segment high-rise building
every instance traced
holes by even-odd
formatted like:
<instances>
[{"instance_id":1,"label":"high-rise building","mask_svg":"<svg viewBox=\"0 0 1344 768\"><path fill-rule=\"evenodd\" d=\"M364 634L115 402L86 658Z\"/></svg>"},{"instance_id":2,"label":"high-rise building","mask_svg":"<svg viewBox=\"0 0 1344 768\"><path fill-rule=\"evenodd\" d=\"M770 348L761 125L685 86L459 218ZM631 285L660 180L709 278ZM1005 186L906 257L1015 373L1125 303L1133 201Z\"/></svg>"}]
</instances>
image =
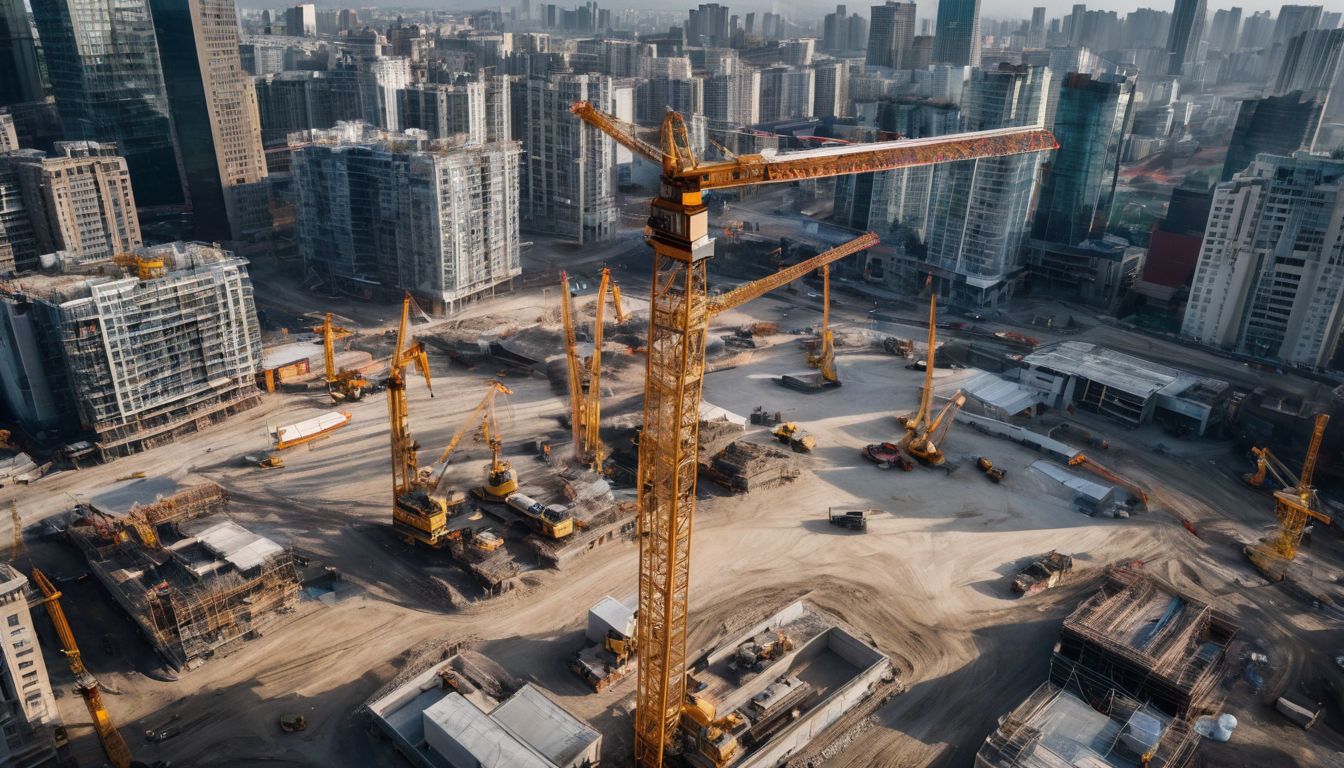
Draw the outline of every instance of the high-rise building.
<instances>
[{"instance_id":1,"label":"high-rise building","mask_svg":"<svg viewBox=\"0 0 1344 768\"><path fill-rule=\"evenodd\" d=\"M1040 194L1032 234L1033 239L1070 246L1104 235L1108 222L1117 182L1122 148L1131 119L1133 81L1121 75L1101 75L1095 78L1088 74L1072 73L1063 77L1058 90L1060 94L1053 130L1060 145L1051 162Z\"/></svg>"},{"instance_id":2,"label":"high-rise building","mask_svg":"<svg viewBox=\"0 0 1344 768\"><path fill-rule=\"evenodd\" d=\"M111 259L115 255L141 247L142 241L129 174L124 159L115 154L115 147L91 142L58 143L56 156L48 157L38 150L23 150L0 156L0 175L11 172L18 182L38 253L65 252L70 262L79 263ZM32 262L15 264L20 271L38 267Z\"/></svg>"},{"instance_id":3,"label":"high-rise building","mask_svg":"<svg viewBox=\"0 0 1344 768\"><path fill-rule=\"evenodd\" d=\"M404 129L423 129L431 139L445 139L459 135L470 143L479 144L486 142L485 84L482 80L455 85L433 84L415 84L397 91L400 126Z\"/></svg>"},{"instance_id":4,"label":"high-rise building","mask_svg":"<svg viewBox=\"0 0 1344 768\"><path fill-rule=\"evenodd\" d=\"M1219 51L1225 55L1236 51L1240 35L1242 11L1241 7L1234 7L1230 9L1221 9L1215 12L1209 29L1208 40L1209 49Z\"/></svg>"},{"instance_id":5,"label":"high-rise building","mask_svg":"<svg viewBox=\"0 0 1344 768\"><path fill-rule=\"evenodd\" d=\"M705 117L717 128L730 128L753 125L760 122L759 113L761 82L761 71L747 67L738 67L730 73L711 76L706 79L705 90Z\"/></svg>"},{"instance_id":6,"label":"high-rise building","mask_svg":"<svg viewBox=\"0 0 1344 768\"><path fill-rule=\"evenodd\" d=\"M1012 296L1016 274L1021 271L1023 242L1028 229L1028 217L1044 152L950 163L935 167L927 242L927 259L938 281L938 290L953 301L974 306L995 306ZM1003 65L996 70L973 70L962 96L962 130L973 131L1042 124L1051 77L1049 68Z\"/></svg>"},{"instance_id":7,"label":"high-rise building","mask_svg":"<svg viewBox=\"0 0 1344 768\"><path fill-rule=\"evenodd\" d=\"M686 35L691 45L705 45L717 47L728 47L731 43L730 12L728 7L715 3L703 4L689 11Z\"/></svg>"},{"instance_id":8,"label":"high-rise building","mask_svg":"<svg viewBox=\"0 0 1344 768\"><path fill-rule=\"evenodd\" d=\"M261 127L253 82L242 68L238 45L238 20L234 0L150 0L158 46L164 69L167 92L192 205L194 237L207 241L241 240L267 236L271 226L266 162L261 139Z\"/></svg>"},{"instance_id":9,"label":"high-rise building","mask_svg":"<svg viewBox=\"0 0 1344 768\"><path fill-rule=\"evenodd\" d=\"M1344 162L1298 152L1292 156L1261 154L1248 168L1217 186L1181 330L1183 336L1203 343L1295 364L1320 367L1328 363L1337 351L1344 322L1344 241L1338 236L1344 225Z\"/></svg>"},{"instance_id":10,"label":"high-rise building","mask_svg":"<svg viewBox=\"0 0 1344 768\"><path fill-rule=\"evenodd\" d=\"M850 106L848 86L849 82L848 64L844 61L828 60L814 64L815 82L813 115L821 118L846 116L850 114Z\"/></svg>"},{"instance_id":11,"label":"high-rise building","mask_svg":"<svg viewBox=\"0 0 1344 768\"><path fill-rule=\"evenodd\" d=\"M637 95L638 103L637 114L641 120L653 123L660 123L668 110L676 111L685 116L701 114L704 110L704 80L698 77L678 78L663 76L656 76L645 81L639 86Z\"/></svg>"},{"instance_id":12,"label":"high-rise building","mask_svg":"<svg viewBox=\"0 0 1344 768\"><path fill-rule=\"evenodd\" d=\"M525 155L520 188L523 227L568 237L583 243L607 239L613 234L618 214L615 199L615 143L611 138L574 117L569 106L577 101L588 101L601 110L614 112L611 77L582 74L557 74L547 78L528 78L515 83L513 91L513 128L515 138L521 141Z\"/></svg>"},{"instance_id":13,"label":"high-rise building","mask_svg":"<svg viewBox=\"0 0 1344 768\"><path fill-rule=\"evenodd\" d=\"M40 252L33 230L31 218L16 169L12 163L0 162L0 275L8 276L18 270L29 270L37 265Z\"/></svg>"},{"instance_id":14,"label":"high-rise building","mask_svg":"<svg viewBox=\"0 0 1344 768\"><path fill-rule=\"evenodd\" d=\"M255 376L261 363L261 338L245 261L217 248L199 243L177 242L138 250L139 266L126 274L42 274L10 282L1 295L9 318L27 314L27 323L0 323L0 354L11 355L0 368L0 392L6 396L24 387L45 393L41 401L9 406L16 412L33 412L25 426L71 436L86 435L104 459L122 456L164 443L260 402ZM12 353L29 349L41 343L44 354L37 357Z\"/></svg>"},{"instance_id":15,"label":"high-rise building","mask_svg":"<svg viewBox=\"0 0 1344 768\"><path fill-rule=\"evenodd\" d=\"M20 145L15 123L12 115L7 112L0 112L0 153L8 152L19 149Z\"/></svg>"},{"instance_id":16,"label":"high-rise building","mask_svg":"<svg viewBox=\"0 0 1344 768\"><path fill-rule=\"evenodd\" d=\"M1282 95L1242 101L1229 145L1221 176L1221 181L1228 181L1236 174L1244 171L1259 154L1290 155L1300 149L1311 145L1320 119L1321 107L1319 102L1300 92L1292 92Z\"/></svg>"},{"instance_id":17,"label":"high-rise building","mask_svg":"<svg viewBox=\"0 0 1344 768\"><path fill-rule=\"evenodd\" d=\"M0 106L5 106L42 100L44 94L34 38L25 5L24 0L0 0L0 71L6 74L0 78Z\"/></svg>"},{"instance_id":18,"label":"high-rise building","mask_svg":"<svg viewBox=\"0 0 1344 768\"><path fill-rule=\"evenodd\" d=\"M1256 50L1268 46L1272 37L1275 21L1269 10L1254 13L1243 21L1241 33L1237 49L1244 50Z\"/></svg>"},{"instance_id":19,"label":"high-rise building","mask_svg":"<svg viewBox=\"0 0 1344 768\"><path fill-rule=\"evenodd\" d=\"M978 67L980 63L981 47L979 9L981 0L941 0L938 5L933 55L933 62Z\"/></svg>"},{"instance_id":20,"label":"high-rise building","mask_svg":"<svg viewBox=\"0 0 1344 768\"><path fill-rule=\"evenodd\" d=\"M849 30L847 9L845 5L836 5L836 12L824 15L822 46L823 50L830 52L835 52L847 50Z\"/></svg>"},{"instance_id":21,"label":"high-rise building","mask_svg":"<svg viewBox=\"0 0 1344 768\"><path fill-rule=\"evenodd\" d=\"M1168 68L1167 75L1178 76L1182 74L1187 66L1195 62L1199 54L1200 43L1205 23L1205 0L1175 0L1167 42Z\"/></svg>"},{"instance_id":22,"label":"high-rise building","mask_svg":"<svg viewBox=\"0 0 1344 768\"><path fill-rule=\"evenodd\" d=\"M866 61L866 65L902 69L911 68L908 63L909 52L913 45L916 21L916 5L912 2L894 2L890 0L886 4L872 6Z\"/></svg>"},{"instance_id":23,"label":"high-rise building","mask_svg":"<svg viewBox=\"0 0 1344 768\"><path fill-rule=\"evenodd\" d=\"M759 120L766 123L812 116L815 102L816 72L811 69L801 69L786 67L772 67L761 71L760 103Z\"/></svg>"},{"instance_id":24,"label":"high-rise building","mask_svg":"<svg viewBox=\"0 0 1344 768\"><path fill-rule=\"evenodd\" d=\"M6 724L4 738L0 740L0 764L17 768L58 765L53 731L61 723L29 604L36 601L31 597L28 578L12 565L0 564L0 618L4 618L4 638L0 642L0 711ZM0 325L5 325L6 314L0 307Z\"/></svg>"},{"instance_id":25,"label":"high-rise building","mask_svg":"<svg viewBox=\"0 0 1344 768\"><path fill-rule=\"evenodd\" d=\"M344 122L333 129L312 131L295 143L291 163L296 195L295 216L306 273L330 286L374 283L398 291L408 291L430 302L437 311L454 312L466 302L492 292L519 275L519 147L514 141L453 147L442 141L431 141L423 131L389 132Z\"/></svg>"},{"instance_id":26,"label":"high-rise building","mask_svg":"<svg viewBox=\"0 0 1344 768\"><path fill-rule=\"evenodd\" d=\"M139 207L180 206L187 200L148 0L132 0L111 4L95 0L32 0L32 8L52 89L62 121L64 139L116 142L120 153L127 161Z\"/></svg>"},{"instance_id":27,"label":"high-rise building","mask_svg":"<svg viewBox=\"0 0 1344 768\"><path fill-rule=\"evenodd\" d=\"M1310 30L1292 38L1285 47L1272 92L1277 95L1293 91L1302 91L1325 96L1341 76L1341 60L1344 56L1344 29Z\"/></svg>"},{"instance_id":28,"label":"high-rise building","mask_svg":"<svg viewBox=\"0 0 1344 768\"><path fill-rule=\"evenodd\" d=\"M285 26L286 34L296 37L312 37L317 35L317 22L315 4L300 4L288 8L285 12Z\"/></svg>"},{"instance_id":29,"label":"high-rise building","mask_svg":"<svg viewBox=\"0 0 1344 768\"><path fill-rule=\"evenodd\" d=\"M269 147L285 145L290 132L334 126L339 121L362 119L363 115L356 88L337 88L338 73L315 71L292 71L258 77L253 81L257 99L263 145Z\"/></svg>"},{"instance_id":30,"label":"high-rise building","mask_svg":"<svg viewBox=\"0 0 1344 768\"><path fill-rule=\"evenodd\" d=\"M1028 30L1026 44L1028 48L1039 49L1045 47L1047 42L1046 7L1033 7L1031 21Z\"/></svg>"}]
</instances>

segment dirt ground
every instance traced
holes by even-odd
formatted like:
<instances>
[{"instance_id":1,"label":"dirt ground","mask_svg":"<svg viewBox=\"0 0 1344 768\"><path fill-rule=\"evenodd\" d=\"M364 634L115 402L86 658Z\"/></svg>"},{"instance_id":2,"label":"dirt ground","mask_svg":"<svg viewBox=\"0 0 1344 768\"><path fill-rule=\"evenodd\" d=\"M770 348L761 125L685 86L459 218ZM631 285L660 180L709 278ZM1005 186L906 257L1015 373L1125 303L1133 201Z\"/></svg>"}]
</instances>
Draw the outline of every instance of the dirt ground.
<instances>
[{"instance_id":1,"label":"dirt ground","mask_svg":"<svg viewBox=\"0 0 1344 768\"><path fill-rule=\"evenodd\" d=\"M1344 686L1333 656L1344 650L1337 611L1315 608L1291 591L1264 583L1242 560L1236 544L1262 535L1272 521L1272 501L1234 479L1248 467L1221 441L1173 441L1154 430L1127 431L1081 417L1075 420L1110 438L1105 464L1142 480L1153 490L1154 510L1127 520L1091 518L1074 512L1068 494L1028 465L1042 457L1019 446L954 427L944 447L959 470L882 471L860 458L863 444L897 437L895 415L914 408L921 375L889 355L841 352L842 388L811 396L788 391L772 380L783 373L807 371L797 337L781 333L739 366L707 375L704 400L745 416L758 404L802 423L820 442L800 479L784 487L734 497L704 487L694 526L691 647L699 647L801 597L855 626L891 657L908 690L877 711L874 722L827 764L842 766L965 766L996 722L1045 679L1060 620L1094 588L1105 564L1129 559L1223 606L1243 624L1233 663L1251 646L1271 656L1264 689L1257 695L1235 677L1219 692L1242 725L1229 745L1204 745L1209 766L1325 765L1344 749L1340 696L1334 693L1326 721L1310 732L1299 731L1272 711L1275 696L1300 684ZM438 553L410 549L390 534L386 406L381 395L347 406L353 423L329 439L285 452L286 468L269 472L240 466L239 456L267 447L266 425L286 424L333 408L316 394L285 394L202 434L110 464L51 476L30 487L0 489L0 504L19 501L34 563L55 574L75 574L82 568L69 545L42 537L34 524L131 472L218 481L231 494L230 514L241 523L339 570L356 588L335 606L305 600L290 622L174 680L91 580L69 585L67 610L91 668L108 688L107 703L139 760L198 766L405 766L360 712L363 703L397 674L458 644L475 648L521 680L535 682L604 733L604 764L628 764L633 680L594 695L565 665L582 640L586 609L605 595L623 597L635 591L636 550L630 541L604 545L564 572L530 571L521 590L479 601L469 582ZM428 464L480 397L492 370L464 371L433 355L434 398L417 378L409 386L412 428ZM504 440L524 485L544 469L523 448L533 437L567 438L558 421L565 402L541 377L505 377L513 393L498 406ZM1007 583L1024 560L1053 548L1074 554L1082 569L1068 585L1031 599L1013 599ZM101 762L86 715L49 643L45 648L81 765ZM1335 595L1344 546L1331 530L1318 532L1299 565L1316 583ZM470 312L526 325L542 314L548 301L539 288L477 305ZM793 327L816 321L807 300L762 299L749 317L738 312L722 318L729 325L755 318ZM825 524L827 507L878 509L866 535L848 535ZM453 462L455 478L481 477L487 456L482 444L466 441ZM643 359L603 379L619 402L639 393ZM1003 485L990 484L972 464L982 454L1009 472ZM292 711L306 715L307 731L283 735L277 718ZM143 731L168 727L178 735L161 743L147 743ZM1180 527L1173 512L1195 521L1199 538ZM386 323L393 313L381 307L360 316ZM750 427L748 439L767 440L763 428ZM1157 456L1151 446L1165 440L1171 452Z\"/></svg>"}]
</instances>

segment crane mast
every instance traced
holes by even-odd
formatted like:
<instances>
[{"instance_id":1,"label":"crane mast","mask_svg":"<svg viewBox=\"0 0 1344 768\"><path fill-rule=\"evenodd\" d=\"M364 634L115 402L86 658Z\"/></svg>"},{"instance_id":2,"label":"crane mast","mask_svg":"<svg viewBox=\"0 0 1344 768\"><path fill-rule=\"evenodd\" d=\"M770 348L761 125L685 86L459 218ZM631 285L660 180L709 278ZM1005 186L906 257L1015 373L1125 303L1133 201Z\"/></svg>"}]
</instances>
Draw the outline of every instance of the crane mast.
<instances>
[{"instance_id":1,"label":"crane mast","mask_svg":"<svg viewBox=\"0 0 1344 768\"><path fill-rule=\"evenodd\" d=\"M653 252L643 425L639 446L638 487L639 577L638 667L634 756L640 767L662 767L666 748L674 742L685 696L688 602L697 464L697 439L708 325L712 310L707 291L707 263L714 250L703 193L707 190L890 169L1054 149L1057 145L1049 131L1033 128L955 135L915 141L847 146L773 156L747 155L712 163L700 163L691 149L682 116L670 110L662 123L659 147L642 140L628 127L583 101L570 108L579 118L635 152L662 166L660 192L652 201L645 237Z\"/></svg>"},{"instance_id":2,"label":"crane mast","mask_svg":"<svg viewBox=\"0 0 1344 768\"><path fill-rule=\"evenodd\" d=\"M61 594L41 571L33 568L32 578L43 594L43 603L60 640L63 652L76 681L76 686L84 700L91 717L95 731L110 763L118 768L129 768L132 762L132 756L129 748L110 716L102 701L99 682L85 667L71 628L64 614L60 601Z\"/></svg>"},{"instance_id":3,"label":"crane mast","mask_svg":"<svg viewBox=\"0 0 1344 768\"><path fill-rule=\"evenodd\" d=\"M406 368L413 365L423 377L431 398L433 393L427 356L420 342L408 343L409 312L412 299L409 293L405 295L387 382L392 467L393 525L409 541L417 541L434 546L441 546L445 535L448 510L443 500L425 493L419 484L418 446L410 432L406 391Z\"/></svg>"},{"instance_id":4,"label":"crane mast","mask_svg":"<svg viewBox=\"0 0 1344 768\"><path fill-rule=\"evenodd\" d=\"M1316 491L1311 482L1330 415L1321 412L1316 417L1312 434L1301 472L1297 477L1297 484L1274 492L1278 530L1266 542L1248 546L1244 551L1258 570L1274 581L1286 578L1285 565L1294 559L1308 524L1313 520L1329 525L1333 522L1330 516L1320 511Z\"/></svg>"},{"instance_id":5,"label":"crane mast","mask_svg":"<svg viewBox=\"0 0 1344 768\"><path fill-rule=\"evenodd\" d=\"M567 273L561 271L561 306L562 322L565 339L566 367L569 386L572 449L575 460L579 461L583 460L584 412L585 401L583 396L581 367L578 356L572 297Z\"/></svg>"}]
</instances>

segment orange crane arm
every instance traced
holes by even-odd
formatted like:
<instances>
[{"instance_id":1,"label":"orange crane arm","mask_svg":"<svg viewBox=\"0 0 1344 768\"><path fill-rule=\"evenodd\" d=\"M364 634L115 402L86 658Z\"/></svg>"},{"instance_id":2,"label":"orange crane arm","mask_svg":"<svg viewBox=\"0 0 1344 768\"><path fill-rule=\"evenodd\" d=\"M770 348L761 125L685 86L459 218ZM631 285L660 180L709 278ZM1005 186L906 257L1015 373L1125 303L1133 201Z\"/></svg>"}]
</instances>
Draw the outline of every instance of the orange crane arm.
<instances>
[{"instance_id":1,"label":"orange crane arm","mask_svg":"<svg viewBox=\"0 0 1344 768\"><path fill-rule=\"evenodd\" d=\"M876 234L869 232L850 241L797 264L781 270L774 274L743 285L709 300L707 309L711 316L733 308L787 284L815 270L847 256L878 244L879 239Z\"/></svg>"},{"instance_id":2,"label":"orange crane arm","mask_svg":"<svg viewBox=\"0 0 1344 768\"><path fill-rule=\"evenodd\" d=\"M624 308L622 299L620 286L613 281L611 288L613 303L618 323L625 323L628 318L628 315Z\"/></svg>"},{"instance_id":3,"label":"orange crane arm","mask_svg":"<svg viewBox=\"0 0 1344 768\"><path fill-rule=\"evenodd\" d=\"M578 357L576 334L573 317L572 298L567 273L561 271L561 310L565 341L566 360L571 406L571 426L573 450L577 459L582 459L582 442L584 417L583 412L584 405L580 369Z\"/></svg>"},{"instance_id":4,"label":"orange crane arm","mask_svg":"<svg viewBox=\"0 0 1344 768\"><path fill-rule=\"evenodd\" d=\"M351 336L354 332L346 328L332 324L333 315L329 311L325 316L323 325L312 327L312 331L322 336L324 351L325 375L328 383L334 383L337 374L334 357L334 342L338 339Z\"/></svg>"},{"instance_id":5,"label":"orange crane arm","mask_svg":"<svg viewBox=\"0 0 1344 768\"><path fill-rule=\"evenodd\" d=\"M603 268L596 300L592 354L590 360L587 398L584 410L585 443L584 452L595 467L600 469L604 458L600 438L600 411L601 403L600 392L601 358L604 330L604 313L608 292L611 286L609 269Z\"/></svg>"},{"instance_id":6,"label":"orange crane arm","mask_svg":"<svg viewBox=\"0 0 1344 768\"><path fill-rule=\"evenodd\" d=\"M1068 461L1070 466L1079 466L1111 482L1124 488L1134 496L1146 509L1149 501L1147 492L1137 484L1124 478L1092 460L1084 454L1080 453Z\"/></svg>"},{"instance_id":7,"label":"orange crane arm","mask_svg":"<svg viewBox=\"0 0 1344 768\"><path fill-rule=\"evenodd\" d=\"M44 595L43 602L61 643L63 652L76 679L76 684L84 699L100 742L110 762L117 768L129 768L132 762L132 755L128 746L112 720L102 700L98 682L85 667L71 628L60 604L61 594L40 570L34 569L32 573L33 580Z\"/></svg>"},{"instance_id":8,"label":"orange crane arm","mask_svg":"<svg viewBox=\"0 0 1344 768\"><path fill-rule=\"evenodd\" d=\"M1316 416L1315 423L1307 453L1304 459L1303 469L1299 477L1297 487L1299 495L1305 497L1304 493L1309 495L1312 478L1317 461L1325 430L1330 418L1327 413L1321 413Z\"/></svg>"},{"instance_id":9,"label":"orange crane arm","mask_svg":"<svg viewBox=\"0 0 1344 768\"><path fill-rule=\"evenodd\" d=\"M856 144L781 154L752 154L721 161L698 163L687 145L679 145L676 140L684 138L684 124L678 114L672 111L664 121L661 150L635 136L633 131L616 118L597 109L588 102L578 102L570 107L574 114L633 151L663 166L664 174L700 190L717 189L886 170L1058 149L1058 143L1048 130L1036 126L946 135L922 139Z\"/></svg>"},{"instance_id":10,"label":"orange crane arm","mask_svg":"<svg viewBox=\"0 0 1344 768\"><path fill-rule=\"evenodd\" d=\"M490 408L496 395L501 394L509 395L513 394L512 390L496 380L489 380L488 385L489 389L480 402L476 405L453 435L446 447L434 463L443 465L439 471L436 481L441 482L443 477L446 472L449 459L460 442L471 429L479 423L483 412Z\"/></svg>"}]
</instances>

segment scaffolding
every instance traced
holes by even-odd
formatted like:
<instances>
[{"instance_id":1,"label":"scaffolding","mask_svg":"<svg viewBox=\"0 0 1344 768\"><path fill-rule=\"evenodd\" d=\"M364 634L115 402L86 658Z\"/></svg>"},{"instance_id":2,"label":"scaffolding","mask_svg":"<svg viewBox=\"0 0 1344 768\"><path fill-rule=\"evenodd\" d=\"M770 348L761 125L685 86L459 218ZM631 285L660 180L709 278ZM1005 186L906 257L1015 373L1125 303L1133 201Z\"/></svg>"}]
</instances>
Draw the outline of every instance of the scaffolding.
<instances>
[{"instance_id":1,"label":"scaffolding","mask_svg":"<svg viewBox=\"0 0 1344 768\"><path fill-rule=\"evenodd\" d=\"M1146 701L1175 717L1185 717L1213 690L1225 669L1227 647L1239 628L1212 606L1189 597L1147 575L1124 567L1110 569L1104 588L1084 602L1064 621L1059 647L1051 663L1051 680L1060 685L1074 680L1085 693L1114 688Z\"/></svg>"},{"instance_id":2,"label":"scaffolding","mask_svg":"<svg viewBox=\"0 0 1344 768\"><path fill-rule=\"evenodd\" d=\"M192 668L280 621L298 599L299 579L293 555L270 542L272 553L253 563L206 549L198 538L182 528L190 522L194 530L224 512L227 500L221 487L205 482L148 504L133 504L125 514L115 514L88 506L80 508L81 516L66 529L70 538L84 554L91 570L169 664L178 669Z\"/></svg>"}]
</instances>

